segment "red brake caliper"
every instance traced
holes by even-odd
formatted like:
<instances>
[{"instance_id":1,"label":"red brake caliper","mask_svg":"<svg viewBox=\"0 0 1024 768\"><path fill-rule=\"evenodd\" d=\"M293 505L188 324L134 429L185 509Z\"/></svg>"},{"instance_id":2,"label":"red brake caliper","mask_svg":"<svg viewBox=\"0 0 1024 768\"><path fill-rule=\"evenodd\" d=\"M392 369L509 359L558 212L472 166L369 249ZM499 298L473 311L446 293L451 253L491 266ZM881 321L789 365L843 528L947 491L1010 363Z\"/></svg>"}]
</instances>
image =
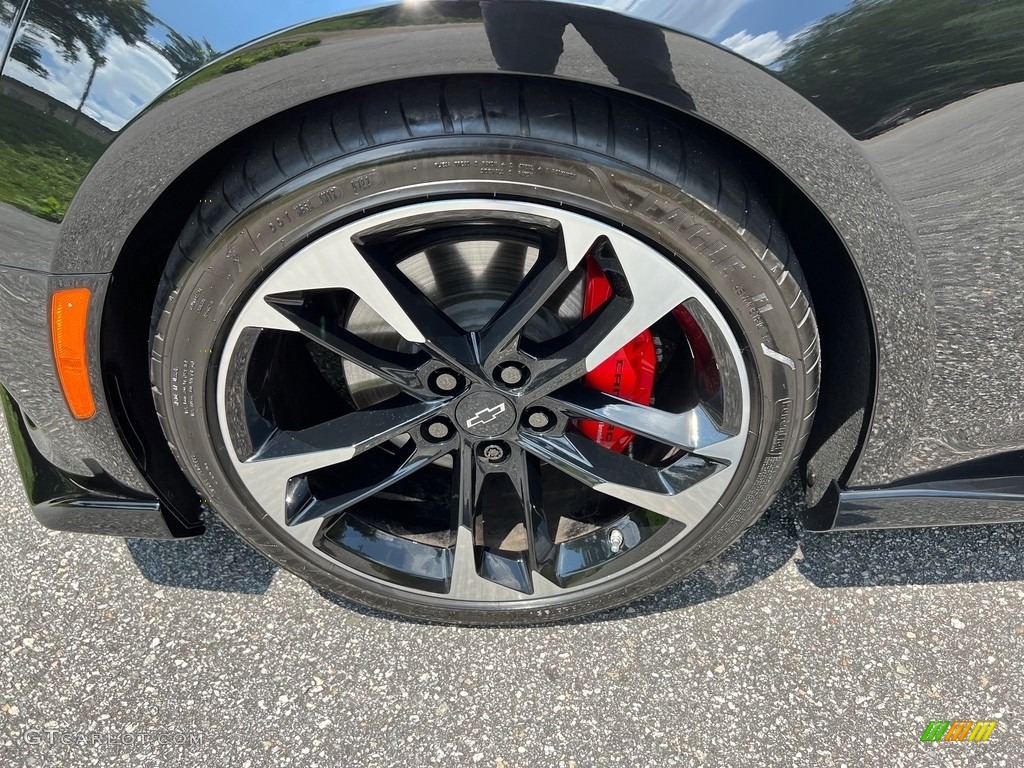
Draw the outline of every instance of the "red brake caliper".
<instances>
[{"instance_id":1,"label":"red brake caliper","mask_svg":"<svg viewBox=\"0 0 1024 768\"><path fill-rule=\"evenodd\" d=\"M584 377L584 383L591 388L643 405L650 405L657 361L653 336L650 330L646 330ZM617 426L595 421L581 421L578 426L584 434L596 442L616 452L623 453L636 435ZM587 258L587 276L584 303L584 316L588 316L600 308L612 295L611 284L595 260Z\"/></svg>"}]
</instances>

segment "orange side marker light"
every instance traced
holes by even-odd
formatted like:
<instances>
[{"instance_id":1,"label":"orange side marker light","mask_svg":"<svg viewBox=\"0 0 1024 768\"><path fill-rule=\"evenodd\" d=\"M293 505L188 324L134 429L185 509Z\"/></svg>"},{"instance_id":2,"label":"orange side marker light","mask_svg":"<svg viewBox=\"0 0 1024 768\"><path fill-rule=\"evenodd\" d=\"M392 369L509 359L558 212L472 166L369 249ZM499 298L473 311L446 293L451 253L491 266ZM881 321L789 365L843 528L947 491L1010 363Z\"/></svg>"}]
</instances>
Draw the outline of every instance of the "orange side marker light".
<instances>
[{"instance_id":1,"label":"orange side marker light","mask_svg":"<svg viewBox=\"0 0 1024 768\"><path fill-rule=\"evenodd\" d=\"M89 419L96 413L96 407L89 379L86 351L87 320L91 291L87 288L73 288L56 291L52 296L50 317L52 342L58 376L71 413L77 419Z\"/></svg>"}]
</instances>

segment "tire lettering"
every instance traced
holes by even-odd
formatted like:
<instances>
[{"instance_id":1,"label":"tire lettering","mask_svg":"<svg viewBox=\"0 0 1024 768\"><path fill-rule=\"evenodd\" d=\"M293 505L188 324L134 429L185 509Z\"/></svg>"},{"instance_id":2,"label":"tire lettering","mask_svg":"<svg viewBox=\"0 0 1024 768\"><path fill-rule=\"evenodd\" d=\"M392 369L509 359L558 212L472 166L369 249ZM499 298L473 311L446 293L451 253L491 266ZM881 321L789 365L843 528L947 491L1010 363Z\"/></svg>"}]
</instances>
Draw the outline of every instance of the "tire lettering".
<instances>
[{"instance_id":1,"label":"tire lettering","mask_svg":"<svg viewBox=\"0 0 1024 768\"><path fill-rule=\"evenodd\" d=\"M763 461L755 484L736 507L729 517L729 521L736 521L742 524L754 514L756 504L763 499L769 492L781 467L781 458L777 456L766 455ZM695 550L693 555L694 559L706 559L704 553L717 552L729 541L736 537L738 532L734 526L724 525L708 540L704 542Z\"/></svg>"},{"instance_id":2,"label":"tire lettering","mask_svg":"<svg viewBox=\"0 0 1024 768\"><path fill-rule=\"evenodd\" d=\"M291 217L289 211L284 211L280 216L272 217L268 222L268 227L272 233L276 233L280 229L284 228L286 224L291 224Z\"/></svg>"},{"instance_id":3,"label":"tire lettering","mask_svg":"<svg viewBox=\"0 0 1024 768\"><path fill-rule=\"evenodd\" d=\"M189 310L196 313L204 319L208 319L214 307L214 301L203 296L204 288L200 287L196 287L190 297L188 306Z\"/></svg>"},{"instance_id":4,"label":"tire lettering","mask_svg":"<svg viewBox=\"0 0 1024 768\"><path fill-rule=\"evenodd\" d=\"M172 401L175 406L180 408L185 416L192 417L196 416L194 393L195 370L196 366L195 361L185 359L180 366L172 369L171 385L172 393Z\"/></svg>"},{"instance_id":5,"label":"tire lettering","mask_svg":"<svg viewBox=\"0 0 1024 768\"><path fill-rule=\"evenodd\" d=\"M379 185L381 181L380 175L374 170L368 173L351 180L350 184L353 192L358 195L369 191Z\"/></svg>"},{"instance_id":6,"label":"tire lettering","mask_svg":"<svg viewBox=\"0 0 1024 768\"><path fill-rule=\"evenodd\" d=\"M485 175L505 177L512 175L512 170L509 163L496 160L482 160L480 163L480 172Z\"/></svg>"},{"instance_id":7,"label":"tire lettering","mask_svg":"<svg viewBox=\"0 0 1024 768\"><path fill-rule=\"evenodd\" d=\"M748 268L745 262L731 250L727 242L719 238L710 241L704 236L713 236L712 230L692 215L653 192L649 192L637 207L638 212L652 219L658 224L679 234L692 246L713 266L724 275Z\"/></svg>"},{"instance_id":8,"label":"tire lettering","mask_svg":"<svg viewBox=\"0 0 1024 768\"><path fill-rule=\"evenodd\" d=\"M337 186L332 186L319 192L317 196L321 204L321 206L337 200L341 197L341 192Z\"/></svg>"},{"instance_id":9,"label":"tire lettering","mask_svg":"<svg viewBox=\"0 0 1024 768\"><path fill-rule=\"evenodd\" d=\"M293 210L299 219L307 215L315 212L319 209L337 200L342 196L337 186L332 186L319 192L315 195L299 201L293 205Z\"/></svg>"},{"instance_id":10,"label":"tire lettering","mask_svg":"<svg viewBox=\"0 0 1024 768\"><path fill-rule=\"evenodd\" d=\"M791 400L787 398L777 401L779 423L771 444L768 449L769 454L778 456L782 454L788 432L790 427L792 407Z\"/></svg>"},{"instance_id":11,"label":"tire lettering","mask_svg":"<svg viewBox=\"0 0 1024 768\"><path fill-rule=\"evenodd\" d=\"M772 338L763 314L773 308L772 305L768 303L766 294L762 293L752 297L740 286L735 286L735 293L743 303L747 314L755 325L760 331L763 342L770 342Z\"/></svg>"}]
</instances>

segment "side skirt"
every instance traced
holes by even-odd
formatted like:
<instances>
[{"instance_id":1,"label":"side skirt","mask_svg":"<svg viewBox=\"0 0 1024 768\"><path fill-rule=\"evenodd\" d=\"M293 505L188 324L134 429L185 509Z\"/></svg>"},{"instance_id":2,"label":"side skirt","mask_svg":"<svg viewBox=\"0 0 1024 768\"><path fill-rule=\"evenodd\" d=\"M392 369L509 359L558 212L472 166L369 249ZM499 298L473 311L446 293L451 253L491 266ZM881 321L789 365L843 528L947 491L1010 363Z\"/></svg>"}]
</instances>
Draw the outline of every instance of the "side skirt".
<instances>
[{"instance_id":1,"label":"side skirt","mask_svg":"<svg viewBox=\"0 0 1024 768\"><path fill-rule=\"evenodd\" d=\"M807 530L819 532L914 527L924 527L1024 522L1024 457L1016 452L962 466L942 475L923 476L890 487L843 490L833 486L818 505L806 509L801 516L801 522Z\"/></svg>"}]
</instances>

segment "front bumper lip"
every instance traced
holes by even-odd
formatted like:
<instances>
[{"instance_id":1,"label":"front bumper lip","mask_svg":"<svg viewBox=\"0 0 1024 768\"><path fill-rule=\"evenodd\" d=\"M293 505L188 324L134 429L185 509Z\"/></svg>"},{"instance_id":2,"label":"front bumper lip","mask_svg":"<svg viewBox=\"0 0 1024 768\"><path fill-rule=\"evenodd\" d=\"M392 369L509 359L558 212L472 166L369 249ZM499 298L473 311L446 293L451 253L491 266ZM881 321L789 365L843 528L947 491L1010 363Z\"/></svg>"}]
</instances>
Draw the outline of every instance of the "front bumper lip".
<instances>
[{"instance_id":1,"label":"front bumper lip","mask_svg":"<svg viewBox=\"0 0 1024 768\"><path fill-rule=\"evenodd\" d=\"M7 419L11 444L32 511L39 522L49 529L72 532L104 534L137 538L178 539L168 527L162 506L157 498L128 489L104 473L89 477L74 475L57 467L46 459L36 446L32 436L33 427L18 405L1 386L0 396Z\"/></svg>"}]
</instances>

